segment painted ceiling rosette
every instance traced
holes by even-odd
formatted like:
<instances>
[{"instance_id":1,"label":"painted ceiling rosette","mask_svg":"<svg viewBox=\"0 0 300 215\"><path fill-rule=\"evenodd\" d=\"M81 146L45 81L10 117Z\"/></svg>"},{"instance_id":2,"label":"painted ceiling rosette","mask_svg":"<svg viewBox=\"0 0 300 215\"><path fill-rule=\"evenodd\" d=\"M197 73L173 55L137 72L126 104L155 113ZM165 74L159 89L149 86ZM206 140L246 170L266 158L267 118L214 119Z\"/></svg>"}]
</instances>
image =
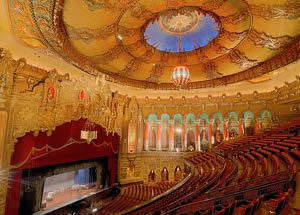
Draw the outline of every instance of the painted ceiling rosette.
<instances>
[{"instance_id":1,"label":"painted ceiling rosette","mask_svg":"<svg viewBox=\"0 0 300 215\"><path fill-rule=\"evenodd\" d=\"M10 0L8 5L11 19L12 31L28 46L39 49L43 48L49 50L85 72L95 75L99 73L104 73L110 81L126 85L143 88L172 90L177 88L173 85L170 77L174 67L180 65L188 66L192 79L185 87L191 89L220 86L256 78L294 61L299 58L300 46L299 38L300 30L300 2L291 0L286 0L276 4L266 0L259 1L251 0L160 0L154 1L134 0Z\"/></svg>"}]
</instances>

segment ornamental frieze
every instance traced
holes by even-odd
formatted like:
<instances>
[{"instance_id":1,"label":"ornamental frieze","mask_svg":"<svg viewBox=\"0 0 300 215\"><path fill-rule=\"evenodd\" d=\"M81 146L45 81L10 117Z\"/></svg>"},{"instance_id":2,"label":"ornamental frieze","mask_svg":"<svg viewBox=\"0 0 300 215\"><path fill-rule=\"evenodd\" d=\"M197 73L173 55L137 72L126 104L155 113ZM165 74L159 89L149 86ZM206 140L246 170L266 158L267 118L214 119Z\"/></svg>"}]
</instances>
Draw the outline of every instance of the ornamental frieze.
<instances>
[{"instance_id":1,"label":"ornamental frieze","mask_svg":"<svg viewBox=\"0 0 300 215\"><path fill-rule=\"evenodd\" d=\"M146 9L137 1L133 3L131 8L130 9L131 15L136 18L141 18L147 20L151 19L154 15L153 13Z\"/></svg>"},{"instance_id":2,"label":"ornamental frieze","mask_svg":"<svg viewBox=\"0 0 300 215\"><path fill-rule=\"evenodd\" d=\"M122 45L118 45L110 49L105 53L102 56L105 61L111 61L115 59L124 51L124 47Z\"/></svg>"},{"instance_id":3,"label":"ornamental frieze","mask_svg":"<svg viewBox=\"0 0 300 215\"><path fill-rule=\"evenodd\" d=\"M202 6L201 4L201 8L203 8L205 10L211 11L219 9L227 0L208 0L204 2Z\"/></svg>"},{"instance_id":4,"label":"ornamental frieze","mask_svg":"<svg viewBox=\"0 0 300 215\"><path fill-rule=\"evenodd\" d=\"M150 82L160 83L158 82L160 82L160 78L163 74L163 66L159 64L155 64L152 68L151 72L150 70L150 74L149 76L146 80Z\"/></svg>"},{"instance_id":5,"label":"ornamental frieze","mask_svg":"<svg viewBox=\"0 0 300 215\"><path fill-rule=\"evenodd\" d=\"M230 32L226 30L223 30L221 36L220 34L220 38L217 39L221 41L222 41L223 37L224 38L232 42L238 42L245 38L248 33L248 30L246 30L242 32Z\"/></svg>"},{"instance_id":6,"label":"ornamental frieze","mask_svg":"<svg viewBox=\"0 0 300 215\"><path fill-rule=\"evenodd\" d=\"M299 1L292 0L288 0L285 4L279 5L280 4L268 5L262 4L258 5L250 4L251 13L255 16L258 17L268 20L276 18L283 18L290 19L290 20L299 18L300 14L300 5Z\"/></svg>"},{"instance_id":7,"label":"ornamental frieze","mask_svg":"<svg viewBox=\"0 0 300 215\"><path fill-rule=\"evenodd\" d=\"M67 24L65 24L69 37L72 40L81 40L86 43L90 43L91 42L94 40L104 40L111 36L115 34L116 30L116 24L109 25L104 27L93 29L87 28L89 27L77 28Z\"/></svg>"},{"instance_id":8,"label":"ornamental frieze","mask_svg":"<svg viewBox=\"0 0 300 215\"><path fill-rule=\"evenodd\" d=\"M273 50L277 50L283 48L293 40L294 38L290 36L284 35L285 36L274 37L270 35L268 35L264 32L258 32L257 30L253 29L252 29L249 35L249 39L256 45L260 46Z\"/></svg>"},{"instance_id":9,"label":"ornamental frieze","mask_svg":"<svg viewBox=\"0 0 300 215\"><path fill-rule=\"evenodd\" d=\"M246 21L247 20L249 16L249 12L247 10L243 10L245 11L235 13L235 14L227 16L222 17L222 15L220 18L221 22L225 24L227 24L236 25Z\"/></svg>"},{"instance_id":10,"label":"ornamental frieze","mask_svg":"<svg viewBox=\"0 0 300 215\"><path fill-rule=\"evenodd\" d=\"M121 70L123 71L119 74L126 76L127 77L131 75L132 73L136 72L141 64L141 62L136 59L132 59L126 66L124 70Z\"/></svg>"},{"instance_id":11,"label":"ornamental frieze","mask_svg":"<svg viewBox=\"0 0 300 215\"><path fill-rule=\"evenodd\" d=\"M123 37L131 37L135 35L138 35L140 32L141 31L140 28L127 28L119 25L118 28L118 34L122 36Z\"/></svg>"},{"instance_id":12,"label":"ornamental frieze","mask_svg":"<svg viewBox=\"0 0 300 215\"><path fill-rule=\"evenodd\" d=\"M234 50L230 52L229 56L232 63L238 64L241 69L246 69L258 64L257 60L249 59L244 53L237 49L234 49Z\"/></svg>"},{"instance_id":13,"label":"ornamental frieze","mask_svg":"<svg viewBox=\"0 0 300 215\"><path fill-rule=\"evenodd\" d=\"M39 46L40 48L44 47L43 43L40 39L40 34L33 20L32 19L30 12L30 8L27 0L11 0L8 5L9 5L9 9L11 20L11 28L14 34L15 34L25 43L30 46L32 46L30 44L26 42L26 39L28 38L35 39L38 43L39 41Z\"/></svg>"},{"instance_id":14,"label":"ornamental frieze","mask_svg":"<svg viewBox=\"0 0 300 215\"><path fill-rule=\"evenodd\" d=\"M146 62L150 61L151 57L155 55L154 54L152 50L150 49L151 50L148 49L145 53L138 58L138 60Z\"/></svg>"},{"instance_id":15,"label":"ornamental frieze","mask_svg":"<svg viewBox=\"0 0 300 215\"><path fill-rule=\"evenodd\" d=\"M214 64L216 63L212 61L210 62L209 62L205 64L204 65L204 73L206 74L206 78L210 80L215 79L223 76L222 75L222 74L218 72L218 69L216 64Z\"/></svg>"},{"instance_id":16,"label":"ornamental frieze","mask_svg":"<svg viewBox=\"0 0 300 215\"><path fill-rule=\"evenodd\" d=\"M83 0L83 1L87 6L89 10L93 11L98 10L104 8L106 9L111 7L110 3L109 5L109 0Z\"/></svg>"}]
</instances>

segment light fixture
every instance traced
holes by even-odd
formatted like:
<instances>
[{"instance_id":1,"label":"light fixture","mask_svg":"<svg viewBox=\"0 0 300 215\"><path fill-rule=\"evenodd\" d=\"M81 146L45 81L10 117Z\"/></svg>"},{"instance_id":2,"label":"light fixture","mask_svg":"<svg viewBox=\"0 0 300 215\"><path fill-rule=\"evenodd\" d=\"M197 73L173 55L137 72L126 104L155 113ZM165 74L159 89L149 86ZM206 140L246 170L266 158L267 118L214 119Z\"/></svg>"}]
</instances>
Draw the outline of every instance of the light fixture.
<instances>
[{"instance_id":1,"label":"light fixture","mask_svg":"<svg viewBox=\"0 0 300 215\"><path fill-rule=\"evenodd\" d=\"M174 68L172 75L172 80L174 83L178 88L182 88L185 85L190 81L190 74L189 69L185 66L178 66Z\"/></svg>"},{"instance_id":2,"label":"light fixture","mask_svg":"<svg viewBox=\"0 0 300 215\"><path fill-rule=\"evenodd\" d=\"M182 129L181 128L177 128L174 130L178 133L181 133L182 131Z\"/></svg>"},{"instance_id":3,"label":"light fixture","mask_svg":"<svg viewBox=\"0 0 300 215\"><path fill-rule=\"evenodd\" d=\"M120 41L121 40L124 38L119 34L118 33L117 37Z\"/></svg>"},{"instance_id":4,"label":"light fixture","mask_svg":"<svg viewBox=\"0 0 300 215\"><path fill-rule=\"evenodd\" d=\"M95 124L91 122L88 120L86 120L86 121L82 130L81 129L81 134L80 138L87 141L88 144L90 144L92 140L97 139L97 131L95 127Z\"/></svg>"}]
</instances>

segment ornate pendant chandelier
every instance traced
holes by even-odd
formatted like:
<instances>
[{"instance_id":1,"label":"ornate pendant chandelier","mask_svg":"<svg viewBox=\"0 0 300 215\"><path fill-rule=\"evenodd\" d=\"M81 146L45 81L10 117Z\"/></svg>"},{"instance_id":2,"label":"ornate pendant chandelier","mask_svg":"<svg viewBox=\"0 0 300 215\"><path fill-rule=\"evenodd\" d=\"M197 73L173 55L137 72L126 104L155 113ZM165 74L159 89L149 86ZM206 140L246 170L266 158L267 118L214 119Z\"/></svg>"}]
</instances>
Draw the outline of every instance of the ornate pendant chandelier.
<instances>
[{"instance_id":1,"label":"ornate pendant chandelier","mask_svg":"<svg viewBox=\"0 0 300 215\"><path fill-rule=\"evenodd\" d=\"M92 140L97 139L97 131L95 127L95 124L91 122L88 120L87 120L84 125L83 129L81 130L81 134L80 138L87 141L88 144L90 144Z\"/></svg>"},{"instance_id":2,"label":"ornate pendant chandelier","mask_svg":"<svg viewBox=\"0 0 300 215\"><path fill-rule=\"evenodd\" d=\"M172 75L172 80L174 83L178 88L182 88L185 85L190 81L190 74L189 69L185 66L178 66L174 68Z\"/></svg>"}]
</instances>

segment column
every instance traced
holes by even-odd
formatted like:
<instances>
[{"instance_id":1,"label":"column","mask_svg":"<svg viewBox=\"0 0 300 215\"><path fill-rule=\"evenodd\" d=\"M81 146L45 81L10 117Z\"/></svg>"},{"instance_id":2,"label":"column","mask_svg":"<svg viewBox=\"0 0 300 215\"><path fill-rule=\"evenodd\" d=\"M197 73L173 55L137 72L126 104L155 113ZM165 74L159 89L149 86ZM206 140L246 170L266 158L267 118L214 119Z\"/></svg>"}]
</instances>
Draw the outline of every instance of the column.
<instances>
[{"instance_id":1,"label":"column","mask_svg":"<svg viewBox=\"0 0 300 215\"><path fill-rule=\"evenodd\" d=\"M226 118L223 122L223 131L224 141L229 140L229 134L228 125L228 121Z\"/></svg>"},{"instance_id":2,"label":"column","mask_svg":"<svg viewBox=\"0 0 300 215\"><path fill-rule=\"evenodd\" d=\"M195 141L196 151L201 151L200 135L200 120L198 120L196 121L195 132Z\"/></svg>"},{"instance_id":3,"label":"column","mask_svg":"<svg viewBox=\"0 0 300 215\"><path fill-rule=\"evenodd\" d=\"M186 120L184 120L183 123L183 130L182 128L183 134L183 138L184 148L183 146L184 151L187 150L187 127Z\"/></svg>"},{"instance_id":4,"label":"column","mask_svg":"<svg viewBox=\"0 0 300 215\"><path fill-rule=\"evenodd\" d=\"M4 162L5 156L4 158L5 142L6 130L7 126L7 122L8 116L6 111L0 111L0 135L1 133L0 138L0 170L4 168Z\"/></svg>"},{"instance_id":5,"label":"column","mask_svg":"<svg viewBox=\"0 0 300 215\"><path fill-rule=\"evenodd\" d=\"M208 131L209 137L209 149L213 148L212 147L213 142L214 143L213 128L213 120L212 117L209 121L208 129L210 130Z\"/></svg>"},{"instance_id":6,"label":"column","mask_svg":"<svg viewBox=\"0 0 300 215\"><path fill-rule=\"evenodd\" d=\"M144 150L147 151L149 150L149 123L146 121L145 120L144 127Z\"/></svg>"},{"instance_id":7,"label":"column","mask_svg":"<svg viewBox=\"0 0 300 215\"><path fill-rule=\"evenodd\" d=\"M162 127L161 124L162 123L161 120L159 120L158 119L157 124L156 139L157 137L156 142L156 149L157 151L161 151L161 131L162 133L161 128Z\"/></svg>"},{"instance_id":8,"label":"column","mask_svg":"<svg viewBox=\"0 0 300 215\"><path fill-rule=\"evenodd\" d=\"M243 136L245 132L244 131L244 119L242 118L240 118L239 123L239 136Z\"/></svg>"},{"instance_id":9,"label":"column","mask_svg":"<svg viewBox=\"0 0 300 215\"><path fill-rule=\"evenodd\" d=\"M11 183L12 182L8 182L8 174L10 162L11 155L13 151L13 144L5 144L6 142L7 127L8 117L8 113L5 111L1 111L1 97L0 99L0 171L7 171L7 179L1 179L2 181L0 192L0 214L5 214L5 206L7 195L7 187L8 189L7 183ZM13 203L14 201L18 201L18 199L10 199L11 203ZM19 204L17 203L19 202L15 202L15 205ZM10 196L12 196L12 193L10 193Z\"/></svg>"},{"instance_id":10,"label":"column","mask_svg":"<svg viewBox=\"0 0 300 215\"><path fill-rule=\"evenodd\" d=\"M140 113L138 120L138 138L137 153L140 153L143 149L143 143L144 137L143 139L144 135L143 134L144 128L142 115Z\"/></svg>"},{"instance_id":11,"label":"column","mask_svg":"<svg viewBox=\"0 0 300 215\"><path fill-rule=\"evenodd\" d=\"M173 120L169 120L169 151L174 151L174 122Z\"/></svg>"}]
</instances>

